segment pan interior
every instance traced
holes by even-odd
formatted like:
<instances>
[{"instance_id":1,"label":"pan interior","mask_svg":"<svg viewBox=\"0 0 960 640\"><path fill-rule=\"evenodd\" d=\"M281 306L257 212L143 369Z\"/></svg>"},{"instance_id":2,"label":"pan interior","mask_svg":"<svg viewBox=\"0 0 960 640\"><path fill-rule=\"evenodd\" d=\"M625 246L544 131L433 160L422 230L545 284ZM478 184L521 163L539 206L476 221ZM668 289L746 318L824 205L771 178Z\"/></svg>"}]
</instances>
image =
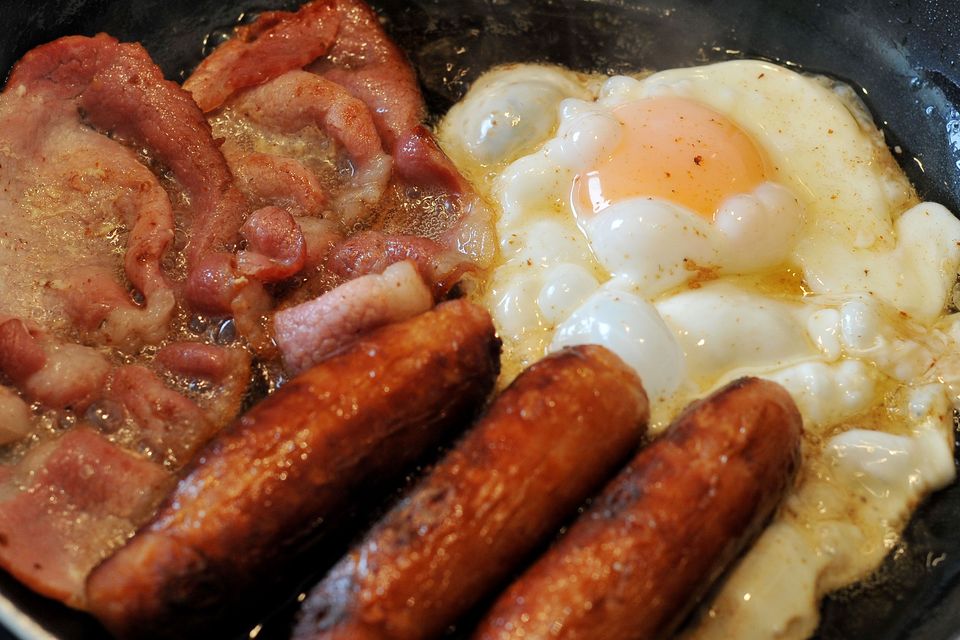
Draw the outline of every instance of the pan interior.
<instances>
[{"instance_id":1,"label":"pan interior","mask_svg":"<svg viewBox=\"0 0 960 640\"><path fill-rule=\"evenodd\" d=\"M386 19L388 28L418 70L432 114L438 116L463 95L472 80L495 64L526 61L554 62L582 71L622 72L683 66L740 57L767 58L801 70L832 75L857 87L921 197L960 212L960 80L960 5L948 0L905 1L867 0L856 3L823 3L812 0L546 0L374 0ZM960 506L960 485L954 485L930 497L913 516L900 545L890 554L874 578L829 597L823 605L819 639L861 638L935 640L954 636L960 624L960 538L954 535ZM6 35L0 54L0 68L6 70L30 48L64 35L107 32L123 40L141 41L171 79L181 80L231 26L266 8L294 8L289 0L243 0L227 3L210 0L138 0L130 3L105 0L16 1L5 11ZM5 576L0 576L0 619L21 634L37 634L33 619L57 637L95 637L103 632L86 617L38 597Z\"/></svg>"}]
</instances>

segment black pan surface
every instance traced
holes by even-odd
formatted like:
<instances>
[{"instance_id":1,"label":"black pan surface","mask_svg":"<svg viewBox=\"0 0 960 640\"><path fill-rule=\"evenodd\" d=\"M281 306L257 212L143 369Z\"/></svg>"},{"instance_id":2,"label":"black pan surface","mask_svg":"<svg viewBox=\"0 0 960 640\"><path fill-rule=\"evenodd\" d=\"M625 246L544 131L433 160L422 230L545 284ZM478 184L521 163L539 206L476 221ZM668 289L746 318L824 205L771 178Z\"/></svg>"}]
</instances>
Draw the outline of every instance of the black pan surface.
<instances>
[{"instance_id":1,"label":"black pan surface","mask_svg":"<svg viewBox=\"0 0 960 640\"><path fill-rule=\"evenodd\" d=\"M893 147L899 147L898 159L922 196L960 213L960 4L954 0L863 0L859 2L797 0L374 0L390 31L417 67L433 115L442 114L483 70L501 62L550 61L577 69L615 72L683 66L738 57L760 57L845 80L857 88ZM931 496L914 515L901 542L871 579L828 598L822 607L821 639L934 640L960 638L960 483ZM298 2L271 0L0 0L4 26L0 52L0 72L4 73L26 50L60 36L105 31L121 39L141 41L170 78L179 80L237 23L266 8L293 8ZM32 594L6 576L0 575L0 594L10 602L0 607L0 617L20 635L44 637L45 631L62 638L97 638L104 633L92 620ZM283 637L283 614L269 620L260 637Z\"/></svg>"}]
</instances>

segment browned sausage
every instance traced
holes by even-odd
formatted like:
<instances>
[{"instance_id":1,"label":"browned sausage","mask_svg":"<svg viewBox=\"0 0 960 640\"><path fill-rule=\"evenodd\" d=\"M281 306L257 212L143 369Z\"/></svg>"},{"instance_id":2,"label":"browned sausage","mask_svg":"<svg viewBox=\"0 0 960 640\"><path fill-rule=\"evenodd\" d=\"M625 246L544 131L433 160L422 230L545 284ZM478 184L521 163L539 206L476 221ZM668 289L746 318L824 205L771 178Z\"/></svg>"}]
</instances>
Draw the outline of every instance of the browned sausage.
<instances>
[{"instance_id":1,"label":"browned sausage","mask_svg":"<svg viewBox=\"0 0 960 640\"><path fill-rule=\"evenodd\" d=\"M683 411L664 435L644 450L611 482L588 511L577 520L566 535L500 596L473 636L485 640L542 639L651 639L670 634L697 600L771 516L798 467L802 424L800 414L787 392L773 382L742 378Z\"/></svg>"},{"instance_id":2,"label":"browned sausage","mask_svg":"<svg viewBox=\"0 0 960 640\"><path fill-rule=\"evenodd\" d=\"M410 640L437 637L462 614L509 577L526 556L560 527L565 519L636 450L646 426L650 408L638 376L615 355L603 347L586 346L565 350L530 367L500 396L486 415L408 496L382 520L352 552L348 554L314 590L306 601L294 638Z\"/></svg>"},{"instance_id":3,"label":"browned sausage","mask_svg":"<svg viewBox=\"0 0 960 640\"><path fill-rule=\"evenodd\" d=\"M88 577L87 592L90 610L116 635L130 637L181 636L205 625L227 605L245 596L254 585L275 575L283 561L300 550L320 525L334 521L368 490L370 481L393 482L426 450L464 426L488 396L498 371L499 343L487 312L465 301L453 301L407 321L376 330L339 355L298 376L248 412L203 450L151 522Z\"/></svg>"}]
</instances>

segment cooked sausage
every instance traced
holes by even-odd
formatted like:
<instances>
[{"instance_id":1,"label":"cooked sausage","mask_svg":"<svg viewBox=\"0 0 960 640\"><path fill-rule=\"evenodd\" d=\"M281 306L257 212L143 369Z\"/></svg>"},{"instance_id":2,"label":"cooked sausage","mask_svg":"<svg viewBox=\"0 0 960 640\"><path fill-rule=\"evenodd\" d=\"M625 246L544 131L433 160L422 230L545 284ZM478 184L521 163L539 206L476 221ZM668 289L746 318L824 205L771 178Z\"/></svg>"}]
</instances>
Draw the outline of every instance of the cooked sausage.
<instances>
[{"instance_id":1,"label":"cooked sausage","mask_svg":"<svg viewBox=\"0 0 960 640\"><path fill-rule=\"evenodd\" d=\"M383 519L352 552L347 555L313 591L305 603L295 638L412 640L438 637L462 614L503 582L535 548L544 542L634 452L646 428L650 408L638 376L615 355L601 346L582 346L562 351L530 367L499 397L487 414L406 498Z\"/></svg>"},{"instance_id":2,"label":"cooked sausage","mask_svg":"<svg viewBox=\"0 0 960 640\"><path fill-rule=\"evenodd\" d=\"M669 635L711 584L768 520L791 481L800 460L801 416L787 392L773 382L740 379L683 411L664 435L644 450L610 483L587 512L574 523L568 532L500 597L475 632L475 637L486 640L541 639L650 639Z\"/></svg>"},{"instance_id":3,"label":"cooked sausage","mask_svg":"<svg viewBox=\"0 0 960 640\"><path fill-rule=\"evenodd\" d=\"M155 517L115 554L94 570L87 582L89 609L116 635L126 637L180 637L196 632L257 588L264 589L290 557L296 557L320 529L336 522L348 507L377 487L392 483L427 450L466 425L490 392L498 371L499 343L487 312L465 301L452 301L405 322L384 327L363 338L342 353L303 373L249 411L200 453Z\"/></svg>"}]
</instances>

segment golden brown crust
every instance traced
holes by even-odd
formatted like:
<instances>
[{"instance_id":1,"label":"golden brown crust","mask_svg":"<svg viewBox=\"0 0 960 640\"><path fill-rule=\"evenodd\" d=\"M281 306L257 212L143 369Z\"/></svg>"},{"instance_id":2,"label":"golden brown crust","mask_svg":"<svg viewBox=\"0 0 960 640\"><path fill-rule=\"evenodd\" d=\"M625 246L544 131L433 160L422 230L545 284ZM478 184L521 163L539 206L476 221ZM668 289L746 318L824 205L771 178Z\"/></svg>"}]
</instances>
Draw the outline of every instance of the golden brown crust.
<instances>
[{"instance_id":1,"label":"golden brown crust","mask_svg":"<svg viewBox=\"0 0 960 640\"><path fill-rule=\"evenodd\" d=\"M463 427L484 401L498 372L499 343L487 312L469 303L455 300L415 318L377 330L343 352L295 378L228 428L200 453L155 517L127 545L92 572L87 584L90 610L118 636L183 636L184 628L202 627L243 591L276 572L278 565L308 543L321 524L329 524L374 483L381 486L397 478L428 449Z\"/></svg>"},{"instance_id":2,"label":"golden brown crust","mask_svg":"<svg viewBox=\"0 0 960 640\"><path fill-rule=\"evenodd\" d=\"M786 391L772 382L742 378L685 410L662 437L641 452L606 488L591 508L580 517L565 536L502 595L479 626L474 637L486 640L511 640L517 638L601 638L605 640L658 638L670 633L709 586L744 547L773 512L797 469L802 426L800 414Z\"/></svg>"},{"instance_id":3,"label":"golden brown crust","mask_svg":"<svg viewBox=\"0 0 960 640\"><path fill-rule=\"evenodd\" d=\"M437 637L462 614L503 582L533 550L548 539L590 494L634 452L644 432L649 414L647 398L637 375L616 356L601 346L580 346L560 352L530 367L500 396L485 416L410 494L314 589L305 604L295 638L355 638L406 639Z\"/></svg>"}]
</instances>

